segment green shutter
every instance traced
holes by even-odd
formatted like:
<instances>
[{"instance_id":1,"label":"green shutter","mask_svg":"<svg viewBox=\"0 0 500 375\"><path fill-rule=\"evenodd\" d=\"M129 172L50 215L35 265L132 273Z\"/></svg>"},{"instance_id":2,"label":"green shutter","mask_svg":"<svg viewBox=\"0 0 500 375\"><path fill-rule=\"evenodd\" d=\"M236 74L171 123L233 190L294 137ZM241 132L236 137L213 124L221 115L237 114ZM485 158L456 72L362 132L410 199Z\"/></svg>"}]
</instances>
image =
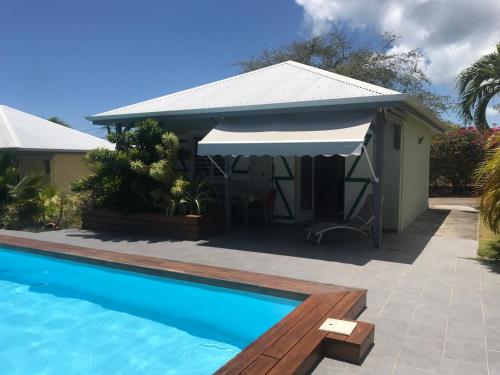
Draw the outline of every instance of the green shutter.
<instances>
[{"instance_id":1,"label":"green shutter","mask_svg":"<svg viewBox=\"0 0 500 375\"><path fill-rule=\"evenodd\" d=\"M294 177L285 157L280 155L280 159L281 159L285 167L287 173L286 176L274 176L274 164L273 166L273 175L272 179L276 187L278 194L284 205L287 211L287 215L274 215L274 218L281 219L292 220L294 219L294 215L286 198L283 191L281 186L280 181L293 181ZM274 157L272 162L274 163Z\"/></svg>"},{"instance_id":2,"label":"green shutter","mask_svg":"<svg viewBox=\"0 0 500 375\"><path fill-rule=\"evenodd\" d=\"M369 178L352 177L352 176L364 153L364 147L359 156L357 156L354 162L348 172L345 178L345 182L351 182L364 184L361 189L352 206L348 212L348 214L345 220L350 221L363 196L371 182L371 179ZM365 137L364 144L365 148L367 146L372 138L372 134L367 134Z\"/></svg>"}]
</instances>

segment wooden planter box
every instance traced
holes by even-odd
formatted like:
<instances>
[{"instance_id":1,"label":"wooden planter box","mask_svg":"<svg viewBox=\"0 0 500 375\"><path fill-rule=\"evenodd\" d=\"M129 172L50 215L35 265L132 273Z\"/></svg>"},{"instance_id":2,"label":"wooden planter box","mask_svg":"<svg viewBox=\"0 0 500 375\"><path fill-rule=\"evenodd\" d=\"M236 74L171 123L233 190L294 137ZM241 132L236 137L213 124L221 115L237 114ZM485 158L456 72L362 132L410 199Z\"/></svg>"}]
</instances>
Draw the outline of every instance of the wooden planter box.
<instances>
[{"instance_id":1,"label":"wooden planter box","mask_svg":"<svg viewBox=\"0 0 500 375\"><path fill-rule=\"evenodd\" d=\"M155 213L142 213L138 214L124 215L116 211L101 209L95 209L83 215L82 222L82 228L92 230L121 232L159 236L165 236L189 240L197 240L224 232L224 218L220 215L214 214L199 216L200 215L171 216Z\"/></svg>"}]
</instances>

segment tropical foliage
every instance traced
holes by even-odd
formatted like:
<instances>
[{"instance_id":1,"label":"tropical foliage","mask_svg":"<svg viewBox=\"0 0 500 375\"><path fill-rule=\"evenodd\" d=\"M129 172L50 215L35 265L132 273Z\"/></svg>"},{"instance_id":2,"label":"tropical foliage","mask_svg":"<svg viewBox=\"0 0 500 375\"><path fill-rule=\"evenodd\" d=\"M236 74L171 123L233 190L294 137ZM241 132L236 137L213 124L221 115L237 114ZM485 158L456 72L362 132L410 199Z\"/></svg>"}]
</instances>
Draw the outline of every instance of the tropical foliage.
<instances>
[{"instance_id":1,"label":"tropical foliage","mask_svg":"<svg viewBox=\"0 0 500 375\"><path fill-rule=\"evenodd\" d=\"M496 46L496 51L482 57L469 67L463 70L459 75L457 81L457 87L459 95L459 111L462 118L466 123L475 123L480 130L484 130L489 128L486 116L486 110L489 103L493 98L500 93L500 41Z\"/></svg>"},{"instance_id":2,"label":"tropical foliage","mask_svg":"<svg viewBox=\"0 0 500 375\"><path fill-rule=\"evenodd\" d=\"M20 179L16 158L14 152L4 151L0 153L0 226L10 229L31 228L56 228L79 225L80 202L79 197L62 194L46 182L44 177L38 174L28 174Z\"/></svg>"},{"instance_id":3,"label":"tropical foliage","mask_svg":"<svg viewBox=\"0 0 500 375\"><path fill-rule=\"evenodd\" d=\"M187 213L196 215L200 215L206 212L207 208L215 204L213 188L209 181L205 179L195 179L194 181L185 185L184 191L180 201L181 204Z\"/></svg>"},{"instance_id":4,"label":"tropical foliage","mask_svg":"<svg viewBox=\"0 0 500 375\"><path fill-rule=\"evenodd\" d=\"M248 72L274 64L290 60L309 65L398 91L414 96L431 109L438 115L445 113L450 107L449 98L435 93L430 90L430 81L422 68L423 56L420 50L415 49L406 52L394 53L390 52L397 38L394 34L386 33L377 40L356 40L343 31L337 30L311 39L294 41L275 49L265 49L260 54L238 63L244 72Z\"/></svg>"},{"instance_id":5,"label":"tropical foliage","mask_svg":"<svg viewBox=\"0 0 500 375\"><path fill-rule=\"evenodd\" d=\"M483 219L486 225L496 234L500 234L500 146L500 132L497 132L489 138L487 145L487 150L485 159L480 165L476 172L476 181L479 187L481 195L480 206Z\"/></svg>"},{"instance_id":6,"label":"tropical foliage","mask_svg":"<svg viewBox=\"0 0 500 375\"><path fill-rule=\"evenodd\" d=\"M79 181L73 185L73 190L77 192L86 192L90 194L94 207L120 211L126 214L136 212L150 212L161 211L168 215L172 215L180 213L194 213L201 214L209 204L208 183L190 183L176 168L177 161L187 158L189 154L186 150L180 147L178 137L173 133L164 130L156 120L148 119L135 124L130 130L110 133L107 138L116 145L116 150L97 149L89 152L87 156L88 164L92 172L90 176Z\"/></svg>"},{"instance_id":7,"label":"tropical foliage","mask_svg":"<svg viewBox=\"0 0 500 375\"><path fill-rule=\"evenodd\" d=\"M481 132L472 126L468 128L452 128L444 134L440 135L434 137L431 146L430 171L430 183L431 187L445 186L451 186L454 193L463 193L474 184L474 172L479 163L484 159L487 140L491 132Z\"/></svg>"}]
</instances>

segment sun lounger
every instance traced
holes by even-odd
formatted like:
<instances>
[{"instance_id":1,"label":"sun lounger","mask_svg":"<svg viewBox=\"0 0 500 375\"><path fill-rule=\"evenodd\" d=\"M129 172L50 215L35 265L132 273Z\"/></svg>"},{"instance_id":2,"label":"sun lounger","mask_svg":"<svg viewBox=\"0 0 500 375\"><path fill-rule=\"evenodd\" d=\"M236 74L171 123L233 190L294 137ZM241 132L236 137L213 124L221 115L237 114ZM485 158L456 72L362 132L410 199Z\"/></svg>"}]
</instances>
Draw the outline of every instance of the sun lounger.
<instances>
[{"instance_id":1,"label":"sun lounger","mask_svg":"<svg viewBox=\"0 0 500 375\"><path fill-rule=\"evenodd\" d=\"M321 242L323 235L327 232L335 230L352 230L360 233L363 235L372 237L374 216L372 206L373 208L373 195L369 194L366 198L362 208L354 218L348 222L338 222L340 223L330 222L318 223L305 229L307 233L307 240L312 240L319 244Z\"/></svg>"}]
</instances>

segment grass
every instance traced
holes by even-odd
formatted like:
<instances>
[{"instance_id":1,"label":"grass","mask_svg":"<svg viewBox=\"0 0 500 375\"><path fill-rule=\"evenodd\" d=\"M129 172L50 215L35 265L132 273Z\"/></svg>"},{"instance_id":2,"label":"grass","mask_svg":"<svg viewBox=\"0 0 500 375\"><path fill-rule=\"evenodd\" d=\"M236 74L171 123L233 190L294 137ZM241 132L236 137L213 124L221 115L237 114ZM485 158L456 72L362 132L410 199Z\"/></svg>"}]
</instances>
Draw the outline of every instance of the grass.
<instances>
[{"instance_id":1,"label":"grass","mask_svg":"<svg viewBox=\"0 0 500 375\"><path fill-rule=\"evenodd\" d=\"M492 260L500 261L500 236L493 233L484 223L481 216L479 226L479 239L478 256L485 259Z\"/></svg>"}]
</instances>

